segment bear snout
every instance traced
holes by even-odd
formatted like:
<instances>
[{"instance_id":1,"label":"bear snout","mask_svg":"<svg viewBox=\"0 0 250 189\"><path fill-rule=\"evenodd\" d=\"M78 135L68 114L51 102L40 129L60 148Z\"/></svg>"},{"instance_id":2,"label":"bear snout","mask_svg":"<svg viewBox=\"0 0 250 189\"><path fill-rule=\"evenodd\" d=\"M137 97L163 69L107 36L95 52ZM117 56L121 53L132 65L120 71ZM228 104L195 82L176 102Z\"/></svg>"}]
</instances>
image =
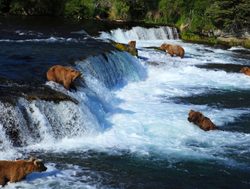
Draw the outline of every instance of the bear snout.
<instances>
[{"instance_id":1,"label":"bear snout","mask_svg":"<svg viewBox=\"0 0 250 189\"><path fill-rule=\"evenodd\" d=\"M47 169L48 168L44 166L42 171L46 171Z\"/></svg>"}]
</instances>

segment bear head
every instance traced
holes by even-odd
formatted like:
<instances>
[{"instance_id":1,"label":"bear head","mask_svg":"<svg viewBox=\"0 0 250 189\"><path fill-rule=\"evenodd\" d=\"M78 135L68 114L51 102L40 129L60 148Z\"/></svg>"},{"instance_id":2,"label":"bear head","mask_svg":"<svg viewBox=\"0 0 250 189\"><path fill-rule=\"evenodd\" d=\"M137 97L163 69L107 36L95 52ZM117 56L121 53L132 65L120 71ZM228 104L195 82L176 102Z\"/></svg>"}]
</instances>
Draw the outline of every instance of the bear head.
<instances>
[{"instance_id":1,"label":"bear head","mask_svg":"<svg viewBox=\"0 0 250 189\"><path fill-rule=\"evenodd\" d=\"M70 75L71 81L73 81L77 78L81 76L81 72L78 71L69 67L68 68L67 70L69 75Z\"/></svg>"},{"instance_id":2,"label":"bear head","mask_svg":"<svg viewBox=\"0 0 250 189\"><path fill-rule=\"evenodd\" d=\"M188 121L191 122L196 122L204 117L202 113L194 111L195 110L190 110L189 115L188 113L189 117L188 115Z\"/></svg>"},{"instance_id":3,"label":"bear head","mask_svg":"<svg viewBox=\"0 0 250 189\"><path fill-rule=\"evenodd\" d=\"M129 41L128 45L133 48L136 48L136 41Z\"/></svg>"},{"instance_id":4,"label":"bear head","mask_svg":"<svg viewBox=\"0 0 250 189\"><path fill-rule=\"evenodd\" d=\"M168 50L171 45L169 44L164 43L164 45L163 43L160 47L160 49L166 51L164 50Z\"/></svg>"},{"instance_id":5,"label":"bear head","mask_svg":"<svg viewBox=\"0 0 250 189\"><path fill-rule=\"evenodd\" d=\"M44 164L42 160L31 157L30 160L26 161L29 163L29 169L36 172L42 172L47 170L47 168Z\"/></svg>"}]
</instances>

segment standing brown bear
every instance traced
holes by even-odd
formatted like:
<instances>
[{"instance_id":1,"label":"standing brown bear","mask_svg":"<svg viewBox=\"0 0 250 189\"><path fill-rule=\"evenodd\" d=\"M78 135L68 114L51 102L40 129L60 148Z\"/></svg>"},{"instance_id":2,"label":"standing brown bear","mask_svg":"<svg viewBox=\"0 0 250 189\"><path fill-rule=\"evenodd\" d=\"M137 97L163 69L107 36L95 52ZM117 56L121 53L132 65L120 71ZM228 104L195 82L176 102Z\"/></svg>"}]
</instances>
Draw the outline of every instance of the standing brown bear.
<instances>
[{"instance_id":1,"label":"standing brown bear","mask_svg":"<svg viewBox=\"0 0 250 189\"><path fill-rule=\"evenodd\" d=\"M178 56L182 58L183 58L185 53L184 49L180 46L178 45L173 45L164 43L164 45L163 43L160 47L160 49L165 51L169 53L172 58L173 56L174 55Z\"/></svg>"},{"instance_id":2,"label":"standing brown bear","mask_svg":"<svg viewBox=\"0 0 250 189\"><path fill-rule=\"evenodd\" d=\"M213 122L207 117L205 117L202 113L197 111L197 112L193 110L190 110L188 120L189 122L193 122L195 125L199 126L202 130L206 131L213 130L217 129L217 128Z\"/></svg>"},{"instance_id":3,"label":"standing brown bear","mask_svg":"<svg viewBox=\"0 0 250 189\"><path fill-rule=\"evenodd\" d=\"M65 87L63 88L69 89L73 81L80 76L81 76L81 73L79 71L75 70L72 68L71 67L67 67L59 65L54 65L56 66L52 66L47 72L47 77L48 81L53 81L63 85Z\"/></svg>"},{"instance_id":4,"label":"standing brown bear","mask_svg":"<svg viewBox=\"0 0 250 189\"><path fill-rule=\"evenodd\" d=\"M243 67L240 71L240 72L245 74L249 76L250 76L250 68L248 67Z\"/></svg>"},{"instance_id":5,"label":"standing brown bear","mask_svg":"<svg viewBox=\"0 0 250 189\"><path fill-rule=\"evenodd\" d=\"M33 172L42 172L47 170L42 161L34 158L30 158L30 160L26 160L6 161L0 161L0 186L4 186L5 185L9 182L16 182L20 181L26 177L29 174Z\"/></svg>"}]
</instances>

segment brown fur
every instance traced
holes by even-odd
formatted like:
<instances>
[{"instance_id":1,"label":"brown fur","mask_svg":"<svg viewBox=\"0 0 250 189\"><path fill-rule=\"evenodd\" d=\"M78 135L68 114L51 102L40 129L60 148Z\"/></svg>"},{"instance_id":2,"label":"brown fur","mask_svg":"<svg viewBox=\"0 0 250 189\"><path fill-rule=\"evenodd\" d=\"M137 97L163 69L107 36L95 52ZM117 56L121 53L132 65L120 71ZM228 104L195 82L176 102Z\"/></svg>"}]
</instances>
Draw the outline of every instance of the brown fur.
<instances>
[{"instance_id":1,"label":"brown fur","mask_svg":"<svg viewBox=\"0 0 250 189\"><path fill-rule=\"evenodd\" d=\"M193 122L194 124L198 126L205 131L213 130L217 129L217 128L213 122L207 117L204 116L201 112L197 112L193 110L190 110L188 120L189 122Z\"/></svg>"},{"instance_id":2,"label":"brown fur","mask_svg":"<svg viewBox=\"0 0 250 189\"><path fill-rule=\"evenodd\" d=\"M243 67L240 71L240 72L245 74L249 76L250 76L250 68L248 67Z\"/></svg>"},{"instance_id":3,"label":"brown fur","mask_svg":"<svg viewBox=\"0 0 250 189\"><path fill-rule=\"evenodd\" d=\"M165 51L169 53L171 57L172 56L173 58L173 55L179 56L179 57L183 58L185 53L184 49L180 46L178 45L173 45L164 43L164 45L163 43L160 47L160 49Z\"/></svg>"},{"instance_id":4,"label":"brown fur","mask_svg":"<svg viewBox=\"0 0 250 189\"><path fill-rule=\"evenodd\" d=\"M53 81L63 85L65 87L63 88L69 89L72 83L75 79L81 75L81 73L79 71L75 70L70 67L67 67L59 65L55 65L48 70L47 74L47 78L49 81Z\"/></svg>"},{"instance_id":5,"label":"brown fur","mask_svg":"<svg viewBox=\"0 0 250 189\"><path fill-rule=\"evenodd\" d=\"M3 186L7 184L7 182L16 182L20 181L26 177L29 173L36 172L41 172L46 171L47 168L44 165L41 160L39 160L31 158L30 160L26 160L6 161L0 161L0 187L1 185Z\"/></svg>"},{"instance_id":6,"label":"brown fur","mask_svg":"<svg viewBox=\"0 0 250 189\"><path fill-rule=\"evenodd\" d=\"M128 45L133 48L136 48L136 41L129 41Z\"/></svg>"}]
</instances>

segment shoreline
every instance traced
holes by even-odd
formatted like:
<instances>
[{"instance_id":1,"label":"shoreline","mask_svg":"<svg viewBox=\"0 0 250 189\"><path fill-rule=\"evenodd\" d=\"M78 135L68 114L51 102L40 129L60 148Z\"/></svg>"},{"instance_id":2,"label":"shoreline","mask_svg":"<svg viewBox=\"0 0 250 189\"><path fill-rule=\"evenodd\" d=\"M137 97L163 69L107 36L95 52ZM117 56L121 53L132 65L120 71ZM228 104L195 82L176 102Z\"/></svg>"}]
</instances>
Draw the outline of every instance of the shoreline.
<instances>
[{"instance_id":1,"label":"shoreline","mask_svg":"<svg viewBox=\"0 0 250 189\"><path fill-rule=\"evenodd\" d=\"M185 42L189 42L193 43L204 44L214 46L220 46L225 48L229 48L234 47L241 46L247 49L250 49L250 39L248 38L227 37L207 37L191 33L186 34L188 33L181 32L180 34L180 38Z\"/></svg>"},{"instance_id":2,"label":"shoreline","mask_svg":"<svg viewBox=\"0 0 250 189\"><path fill-rule=\"evenodd\" d=\"M165 26L173 27L177 28L181 40L185 42L193 43L210 45L215 47L218 46L222 48L229 48L239 46L241 46L247 49L250 49L250 38L246 38L231 36L227 37L219 36L220 37L212 36L210 37L208 36L196 34L190 31L181 31L180 27L177 26L177 25L161 23L154 23L141 20L132 21L122 20L99 19L94 18L90 19L77 19L61 17L38 16L31 16L21 15L21 17L19 17L15 15L0 15L0 26L1 24L2 26L5 21L1 20L2 19L6 19L11 21L17 17L19 18L19 22L22 20L32 20L36 19L40 20L52 18L52 22L56 20L59 20L67 25L71 25L72 21L76 24L77 23L81 24L87 22L91 22L103 24L102 28L105 28L105 25L107 25L107 30L110 30L116 28L128 29L137 26L145 27L145 28ZM93 34L95 34L94 35L99 32L93 31L89 32Z\"/></svg>"}]
</instances>

